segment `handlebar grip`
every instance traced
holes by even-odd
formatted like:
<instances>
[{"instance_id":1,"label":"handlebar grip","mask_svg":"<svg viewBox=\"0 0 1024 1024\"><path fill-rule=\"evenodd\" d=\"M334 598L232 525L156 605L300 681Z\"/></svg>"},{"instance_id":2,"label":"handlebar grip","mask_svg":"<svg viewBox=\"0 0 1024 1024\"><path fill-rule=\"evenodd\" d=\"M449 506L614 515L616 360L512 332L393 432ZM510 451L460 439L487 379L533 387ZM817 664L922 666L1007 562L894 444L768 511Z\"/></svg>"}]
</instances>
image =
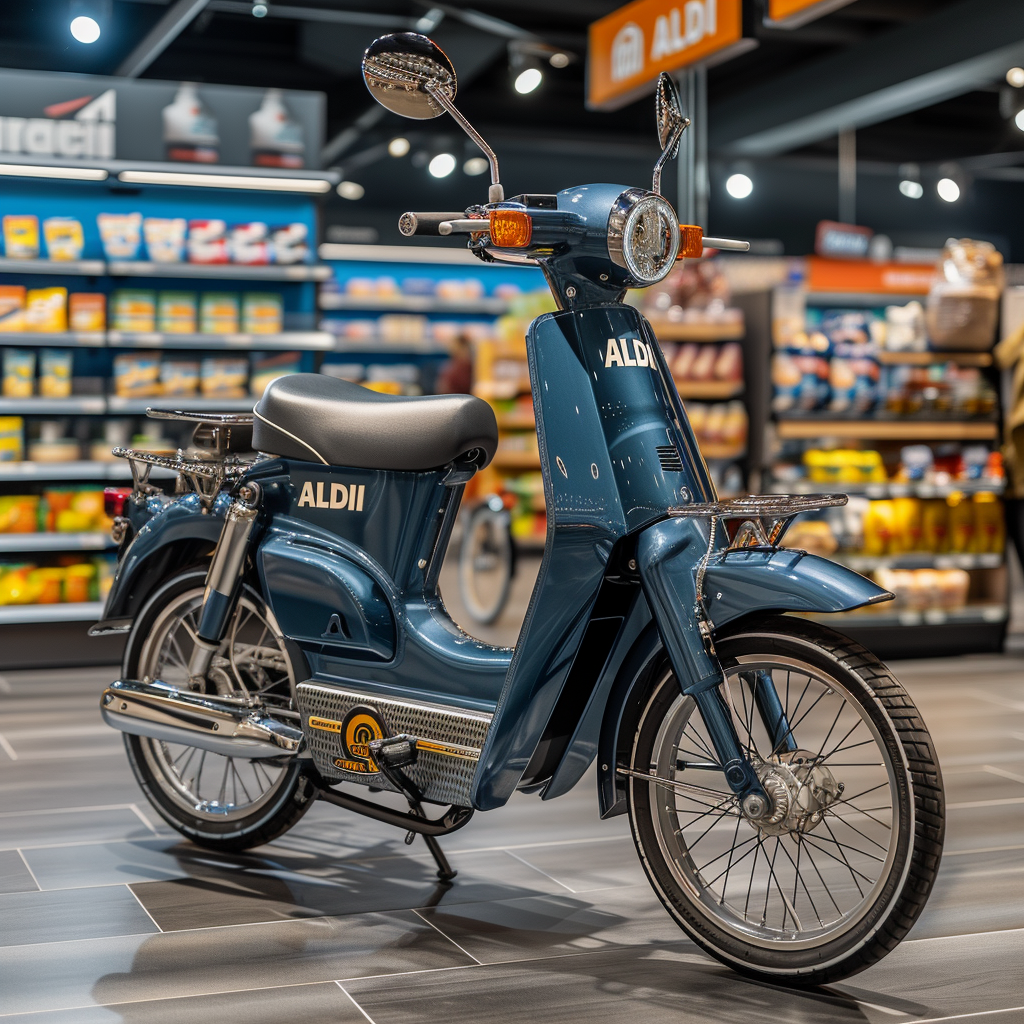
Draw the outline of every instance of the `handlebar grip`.
<instances>
[{"instance_id":1,"label":"handlebar grip","mask_svg":"<svg viewBox=\"0 0 1024 1024\"><path fill-rule=\"evenodd\" d=\"M445 222L465 219L465 211L456 212L406 212L401 215L398 226L401 234L407 237L415 235L440 236L439 225Z\"/></svg>"}]
</instances>

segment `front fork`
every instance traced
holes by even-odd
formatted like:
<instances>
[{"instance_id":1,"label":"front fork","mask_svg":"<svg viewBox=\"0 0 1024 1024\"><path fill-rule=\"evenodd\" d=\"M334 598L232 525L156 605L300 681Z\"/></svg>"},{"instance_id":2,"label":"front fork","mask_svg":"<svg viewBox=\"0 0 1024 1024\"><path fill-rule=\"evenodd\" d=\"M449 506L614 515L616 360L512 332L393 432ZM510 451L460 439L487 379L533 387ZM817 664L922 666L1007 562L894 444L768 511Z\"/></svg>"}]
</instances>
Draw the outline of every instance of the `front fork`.
<instances>
[{"instance_id":1,"label":"front fork","mask_svg":"<svg viewBox=\"0 0 1024 1024\"><path fill-rule=\"evenodd\" d=\"M772 804L738 736L733 714L724 694L727 681L711 640L711 625L699 596L696 569L709 550L709 539L696 518L667 519L648 528L638 537L637 562L642 585L682 692L695 700L728 783L748 818L758 818L771 813ZM754 691L756 707L777 749L792 749L791 730L769 675L752 672L743 675L758 676Z\"/></svg>"},{"instance_id":2,"label":"front fork","mask_svg":"<svg viewBox=\"0 0 1024 1024\"><path fill-rule=\"evenodd\" d=\"M223 528L208 571L195 644L188 667L190 682L195 683L204 680L214 656L224 639L238 595L245 566L246 557L259 510L261 488L253 481L241 485L226 513Z\"/></svg>"}]
</instances>

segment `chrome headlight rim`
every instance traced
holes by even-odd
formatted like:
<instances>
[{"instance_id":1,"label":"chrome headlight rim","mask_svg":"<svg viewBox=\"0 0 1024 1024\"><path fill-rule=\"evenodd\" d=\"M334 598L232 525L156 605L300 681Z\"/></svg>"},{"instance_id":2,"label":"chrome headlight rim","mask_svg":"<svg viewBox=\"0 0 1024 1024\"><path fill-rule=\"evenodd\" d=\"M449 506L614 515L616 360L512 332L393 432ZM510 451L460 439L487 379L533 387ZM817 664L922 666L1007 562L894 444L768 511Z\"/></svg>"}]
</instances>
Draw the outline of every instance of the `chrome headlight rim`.
<instances>
[{"instance_id":1,"label":"chrome headlight rim","mask_svg":"<svg viewBox=\"0 0 1024 1024\"><path fill-rule=\"evenodd\" d=\"M681 244L681 237L676 214L672 206L664 197L643 189L631 188L620 194L609 215L607 241L609 256L613 263L627 271L637 287L648 287L664 279L675 264ZM669 229L670 245L656 274L652 275L643 271L637 262L633 243L638 220L654 207L662 214Z\"/></svg>"}]
</instances>

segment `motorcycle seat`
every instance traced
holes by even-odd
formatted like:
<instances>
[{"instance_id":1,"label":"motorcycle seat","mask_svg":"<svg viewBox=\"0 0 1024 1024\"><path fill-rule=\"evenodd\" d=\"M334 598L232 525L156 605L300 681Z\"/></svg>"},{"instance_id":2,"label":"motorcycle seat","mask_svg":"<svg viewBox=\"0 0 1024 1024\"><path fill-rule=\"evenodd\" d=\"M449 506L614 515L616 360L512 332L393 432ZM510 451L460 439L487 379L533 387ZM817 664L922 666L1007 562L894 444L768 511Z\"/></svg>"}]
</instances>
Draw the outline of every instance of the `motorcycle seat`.
<instances>
[{"instance_id":1,"label":"motorcycle seat","mask_svg":"<svg viewBox=\"0 0 1024 1024\"><path fill-rule=\"evenodd\" d=\"M492 408L475 396L460 394L414 397L383 395L350 382L317 373L301 373L279 377L268 386L254 410L253 448L266 454L334 466L411 471L434 469L468 454L481 468L489 463L498 445L498 429Z\"/></svg>"}]
</instances>

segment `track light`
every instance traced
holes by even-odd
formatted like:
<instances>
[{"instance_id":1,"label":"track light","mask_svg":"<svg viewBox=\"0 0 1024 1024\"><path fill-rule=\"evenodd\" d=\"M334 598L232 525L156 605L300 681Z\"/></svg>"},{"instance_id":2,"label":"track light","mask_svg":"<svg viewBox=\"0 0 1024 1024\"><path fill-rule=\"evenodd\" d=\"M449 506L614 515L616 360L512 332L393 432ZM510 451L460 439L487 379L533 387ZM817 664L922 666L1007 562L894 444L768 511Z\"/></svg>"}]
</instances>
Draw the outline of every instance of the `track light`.
<instances>
[{"instance_id":1,"label":"track light","mask_svg":"<svg viewBox=\"0 0 1024 1024\"><path fill-rule=\"evenodd\" d=\"M529 66L518 72L514 81L514 89L520 94L524 95L533 91L540 85L543 80L543 74L538 66Z\"/></svg>"},{"instance_id":2,"label":"track light","mask_svg":"<svg viewBox=\"0 0 1024 1024\"><path fill-rule=\"evenodd\" d=\"M452 173L456 166L457 160L451 153L443 152L433 157L428 164L428 170L431 175L437 178L441 178L446 177Z\"/></svg>"},{"instance_id":3,"label":"track light","mask_svg":"<svg viewBox=\"0 0 1024 1024\"><path fill-rule=\"evenodd\" d=\"M924 190L920 180L920 169L918 165L913 163L901 164L899 171L900 180L898 188L901 194L912 199L918 199L923 196Z\"/></svg>"},{"instance_id":4,"label":"track light","mask_svg":"<svg viewBox=\"0 0 1024 1024\"><path fill-rule=\"evenodd\" d=\"M1024 87L1024 68L1015 66L1009 69L1006 74L1006 80L1009 85L1015 88L1019 88Z\"/></svg>"},{"instance_id":5,"label":"track light","mask_svg":"<svg viewBox=\"0 0 1024 1024\"><path fill-rule=\"evenodd\" d=\"M79 42L86 44L90 44L96 41L100 36L101 32L99 24L92 18L88 16L78 16L71 21L70 30L73 37Z\"/></svg>"},{"instance_id":6,"label":"track light","mask_svg":"<svg viewBox=\"0 0 1024 1024\"><path fill-rule=\"evenodd\" d=\"M410 151L410 144L409 140L403 137L396 137L391 140L388 145L388 151L391 156L397 158L404 157Z\"/></svg>"},{"instance_id":7,"label":"track light","mask_svg":"<svg viewBox=\"0 0 1024 1024\"><path fill-rule=\"evenodd\" d=\"M468 158L464 163L463 168L464 173L470 176L476 176L487 172L489 168L489 164L486 158L478 156Z\"/></svg>"},{"instance_id":8,"label":"track light","mask_svg":"<svg viewBox=\"0 0 1024 1024\"><path fill-rule=\"evenodd\" d=\"M542 84L546 68L562 69L577 59L574 54L539 41L515 39L508 43L508 56L510 79L514 90L522 96L534 91Z\"/></svg>"},{"instance_id":9,"label":"track light","mask_svg":"<svg viewBox=\"0 0 1024 1024\"><path fill-rule=\"evenodd\" d=\"M257 18L264 18L268 13L268 3L257 0L253 4L251 14Z\"/></svg>"},{"instance_id":10,"label":"track light","mask_svg":"<svg viewBox=\"0 0 1024 1024\"><path fill-rule=\"evenodd\" d=\"M1014 122L1017 128L1024 132L1024 107L1019 111L1018 111L1014 118Z\"/></svg>"},{"instance_id":11,"label":"track light","mask_svg":"<svg viewBox=\"0 0 1024 1024\"><path fill-rule=\"evenodd\" d=\"M338 184L336 190L339 196L348 200L356 201L362 198L365 193L364 187L360 184L354 181L344 180Z\"/></svg>"},{"instance_id":12,"label":"track light","mask_svg":"<svg viewBox=\"0 0 1024 1024\"><path fill-rule=\"evenodd\" d=\"M101 34L102 26L110 16L110 0L71 0L69 7L70 22L69 27L71 34L76 41L85 44L91 44L97 41Z\"/></svg>"},{"instance_id":13,"label":"track light","mask_svg":"<svg viewBox=\"0 0 1024 1024\"><path fill-rule=\"evenodd\" d=\"M753 183L751 178L747 174L738 172L729 176L726 181L725 185L727 193L732 197L736 199L744 199L751 195L753 188Z\"/></svg>"},{"instance_id":14,"label":"track light","mask_svg":"<svg viewBox=\"0 0 1024 1024\"><path fill-rule=\"evenodd\" d=\"M937 182L936 190L939 197L947 203L954 203L960 198L961 194L960 186L952 178L944 177Z\"/></svg>"}]
</instances>

